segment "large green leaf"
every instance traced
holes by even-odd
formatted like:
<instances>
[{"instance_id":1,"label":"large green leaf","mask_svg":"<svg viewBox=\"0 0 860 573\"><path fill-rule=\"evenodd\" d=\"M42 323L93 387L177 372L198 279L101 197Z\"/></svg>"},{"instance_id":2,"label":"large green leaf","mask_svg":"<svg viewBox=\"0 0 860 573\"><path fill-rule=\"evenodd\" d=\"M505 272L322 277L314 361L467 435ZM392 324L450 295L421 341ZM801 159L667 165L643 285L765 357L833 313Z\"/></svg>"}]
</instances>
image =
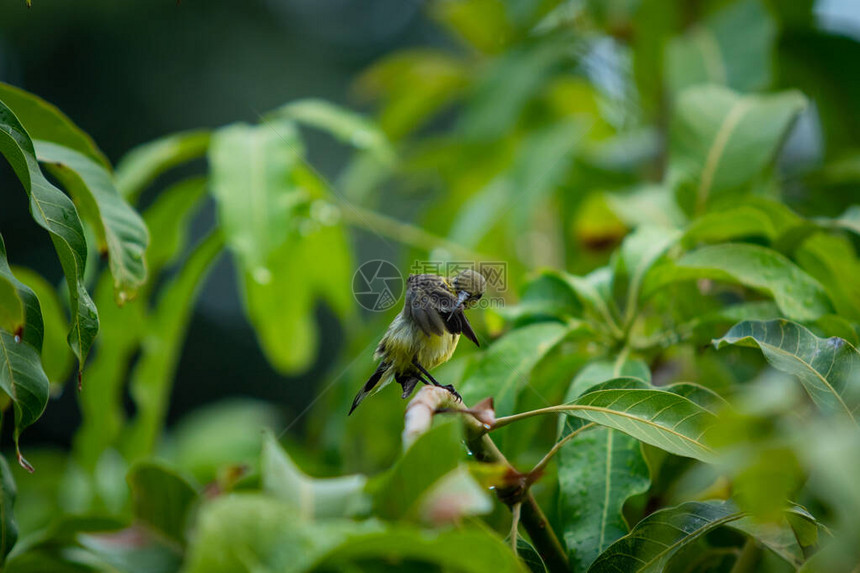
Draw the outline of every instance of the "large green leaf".
<instances>
[{"instance_id":1,"label":"large green leaf","mask_svg":"<svg viewBox=\"0 0 860 573\"><path fill-rule=\"evenodd\" d=\"M153 312L148 319L141 349L141 355L132 373L130 385L130 392L137 406L137 416L129 428L123 448L130 459L136 459L153 451L165 420L170 391L182 346L197 296L210 268L223 250L224 241L219 231L214 231L198 245L188 258L179 274L166 286Z\"/></svg>"},{"instance_id":2,"label":"large green leaf","mask_svg":"<svg viewBox=\"0 0 860 573\"><path fill-rule=\"evenodd\" d=\"M743 0L727 6L693 28L683 36L676 38L668 45L666 71L670 91L676 92L693 85L711 83L724 85L745 93L766 87L770 79L771 53L776 35L776 24L760 0Z\"/></svg>"},{"instance_id":3,"label":"large green leaf","mask_svg":"<svg viewBox=\"0 0 860 573\"><path fill-rule=\"evenodd\" d=\"M256 126L236 124L221 129L214 134L209 153L211 169L211 192L218 202L219 219L226 242L237 258L243 272L251 274L259 282L264 282L271 274L268 268L269 256L286 241L296 207L309 199L308 194L296 185L294 177L295 169L302 159L304 148L297 130L292 123L279 122Z\"/></svg>"},{"instance_id":4,"label":"large green leaf","mask_svg":"<svg viewBox=\"0 0 860 573\"><path fill-rule=\"evenodd\" d=\"M12 399L15 415L15 426L13 434L19 463L32 472L32 468L21 455L19 441L20 433L39 418L47 405L50 384L42 368L39 353L30 343L3 330L0 330L0 388Z\"/></svg>"},{"instance_id":5,"label":"large green leaf","mask_svg":"<svg viewBox=\"0 0 860 573\"><path fill-rule=\"evenodd\" d=\"M602 427L591 429L575 437L559 451L558 463L560 532L568 549L571 571L586 571L588 567L609 545L628 532L629 528L622 514L624 503L632 496L646 491L650 485L650 472L638 440L615 429ZM614 363L606 361L593 362L584 368L573 381L566 400L574 400L583 392L600 383L619 376L636 376L647 382L651 378L647 366L641 361L625 360ZM586 421L565 417L562 426L563 436L582 427Z\"/></svg>"},{"instance_id":6,"label":"large green leaf","mask_svg":"<svg viewBox=\"0 0 860 573\"><path fill-rule=\"evenodd\" d=\"M50 233L67 281L72 312L72 327L68 337L69 344L76 355L82 369L91 345L98 331L98 318L96 308L86 290L84 282L84 269L87 256L87 247L81 223L74 205L68 197L48 182L40 170L31 139L12 111L0 101L0 151L7 159L30 197L30 211L35 221Z\"/></svg>"},{"instance_id":7,"label":"large green leaf","mask_svg":"<svg viewBox=\"0 0 860 573\"><path fill-rule=\"evenodd\" d=\"M0 456L0 567L2 567L6 557L16 543L18 538L18 528L14 513L15 501L17 493L16 486L9 466L4 456Z\"/></svg>"},{"instance_id":8,"label":"large green leaf","mask_svg":"<svg viewBox=\"0 0 860 573\"><path fill-rule=\"evenodd\" d=\"M531 371L541 358L561 340L568 330L563 325L555 323L542 323L528 326L514 330L492 344L481 356L475 367L467 376L460 390L466 404L472 404L486 397L493 397L497 414L501 416L513 414L518 394L528 383Z\"/></svg>"},{"instance_id":9,"label":"large green leaf","mask_svg":"<svg viewBox=\"0 0 860 573\"><path fill-rule=\"evenodd\" d=\"M412 444L389 472L373 485L375 514L385 519L398 519L416 515L422 495L436 482L455 468L464 457L465 451L461 443L461 426L454 420L447 420L421 436Z\"/></svg>"},{"instance_id":10,"label":"large green leaf","mask_svg":"<svg viewBox=\"0 0 860 573\"><path fill-rule=\"evenodd\" d=\"M831 306L826 293L820 284L789 260L775 251L760 246L747 244L724 244L703 247L684 255L672 265L663 266L650 277L646 286L646 296L652 294L670 282L706 278L738 283L770 295L786 317L799 320L814 320L831 311Z\"/></svg>"},{"instance_id":11,"label":"large green leaf","mask_svg":"<svg viewBox=\"0 0 860 573\"><path fill-rule=\"evenodd\" d=\"M367 480L363 475L353 475L322 479L315 479L303 473L295 464L277 441L271 431L264 435L261 463L261 484L264 491L291 505L302 519L307 519L349 516L363 505L363 490Z\"/></svg>"},{"instance_id":12,"label":"large green leaf","mask_svg":"<svg viewBox=\"0 0 860 573\"><path fill-rule=\"evenodd\" d=\"M427 566L437 569L470 572L523 572L524 568L511 551L496 534L482 527L469 526L452 529L427 531L403 524L385 526L374 520L362 522L332 519L314 524L296 520L292 505L268 497L246 494L221 497L202 509L183 573L255 573L266 571L286 573L316 570L345 571L394 562L404 568Z\"/></svg>"},{"instance_id":13,"label":"large green leaf","mask_svg":"<svg viewBox=\"0 0 860 573\"><path fill-rule=\"evenodd\" d=\"M95 231L99 251L107 255L118 303L122 304L136 296L138 288L146 281L145 251L149 242L148 232L141 217L120 195L114 185L112 176L104 167L81 153L49 142L37 141L35 145L37 158L48 166L49 170L64 186L75 202L83 218Z\"/></svg>"},{"instance_id":14,"label":"large green leaf","mask_svg":"<svg viewBox=\"0 0 860 573\"><path fill-rule=\"evenodd\" d=\"M806 390L818 406L828 412L840 412L855 416L860 402L860 353L845 340L835 337L824 339L819 338L803 326L786 320L767 321L745 321L734 326L724 337L713 342L718 349L728 345L758 347L774 367L798 377Z\"/></svg>"},{"instance_id":15,"label":"large green leaf","mask_svg":"<svg viewBox=\"0 0 860 573\"><path fill-rule=\"evenodd\" d=\"M671 391L671 387L664 389L653 388L638 378L618 378L596 386L578 398L558 408L568 414L619 430L641 441L675 454L705 461L713 460L714 452L707 442L706 436L716 420L715 414L686 396Z\"/></svg>"},{"instance_id":16,"label":"large green leaf","mask_svg":"<svg viewBox=\"0 0 860 573\"><path fill-rule=\"evenodd\" d=\"M209 145L210 135L208 131L199 130L178 133L138 146L122 157L117 166L115 179L116 186L127 200L134 204L142 191L162 173L176 166L205 155Z\"/></svg>"},{"instance_id":17,"label":"large green leaf","mask_svg":"<svg viewBox=\"0 0 860 573\"><path fill-rule=\"evenodd\" d=\"M318 336L314 307L317 299L322 298L340 314L346 314L351 309L351 257L335 208L326 202L327 194L322 182L301 164L303 148L296 129L291 123L280 122L256 126L237 124L218 131L214 137L209 157L212 168L212 191L217 199L221 224L228 244L238 260L247 312L270 362L282 372L289 373L305 369L317 353Z\"/></svg>"},{"instance_id":18,"label":"large green leaf","mask_svg":"<svg viewBox=\"0 0 860 573\"><path fill-rule=\"evenodd\" d=\"M35 95L8 84L0 82L0 100L11 109L24 126L28 134L35 140L45 140L72 149L99 163L103 167L110 170L110 163L88 134L83 131L56 107Z\"/></svg>"},{"instance_id":19,"label":"large green leaf","mask_svg":"<svg viewBox=\"0 0 860 573\"><path fill-rule=\"evenodd\" d=\"M772 161L790 125L805 105L805 99L799 93L793 92L762 96L740 96L726 88L714 86L696 86L683 91L679 96L671 126L670 171L672 178L682 182L678 190L680 204L689 212L702 213L708 204L715 200L729 197L751 181Z\"/></svg>"},{"instance_id":20,"label":"large green leaf","mask_svg":"<svg viewBox=\"0 0 860 573\"><path fill-rule=\"evenodd\" d=\"M732 504L719 502L688 502L678 506L657 511L644 519L626 536L618 540L599 556L589 569L589 573L618 572L633 573L662 572L673 556L680 550L705 534L723 525L742 519L745 515L738 511Z\"/></svg>"},{"instance_id":21,"label":"large green leaf","mask_svg":"<svg viewBox=\"0 0 860 573\"><path fill-rule=\"evenodd\" d=\"M128 474L127 480L131 490L133 514L139 523L174 542L184 546L186 538L186 531L190 514L198 498L198 493L189 481L173 470L159 463L143 462L135 465Z\"/></svg>"}]
</instances>

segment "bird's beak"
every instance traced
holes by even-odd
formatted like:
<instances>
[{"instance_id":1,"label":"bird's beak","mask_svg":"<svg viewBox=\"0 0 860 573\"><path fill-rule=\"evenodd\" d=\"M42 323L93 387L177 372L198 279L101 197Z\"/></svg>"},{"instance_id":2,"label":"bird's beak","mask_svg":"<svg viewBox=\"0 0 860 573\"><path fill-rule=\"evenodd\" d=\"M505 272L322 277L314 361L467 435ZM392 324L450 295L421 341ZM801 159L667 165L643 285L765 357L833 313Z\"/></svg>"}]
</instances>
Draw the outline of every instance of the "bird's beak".
<instances>
[{"instance_id":1,"label":"bird's beak","mask_svg":"<svg viewBox=\"0 0 860 573\"><path fill-rule=\"evenodd\" d=\"M457 309L458 307L458 310L469 297L468 293L464 291L461 291L458 295Z\"/></svg>"}]
</instances>

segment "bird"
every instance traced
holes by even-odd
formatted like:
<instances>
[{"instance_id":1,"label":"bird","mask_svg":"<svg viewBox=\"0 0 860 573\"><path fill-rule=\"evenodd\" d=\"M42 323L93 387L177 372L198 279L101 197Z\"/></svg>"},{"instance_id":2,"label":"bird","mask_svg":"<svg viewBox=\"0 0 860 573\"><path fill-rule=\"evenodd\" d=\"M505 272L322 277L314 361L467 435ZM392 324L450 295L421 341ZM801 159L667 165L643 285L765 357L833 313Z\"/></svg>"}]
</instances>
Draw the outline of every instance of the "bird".
<instances>
[{"instance_id":1,"label":"bird","mask_svg":"<svg viewBox=\"0 0 860 573\"><path fill-rule=\"evenodd\" d=\"M354 411L364 398L395 380L402 388L402 398L408 398L419 382L442 387L461 399L452 385L441 386L428 371L449 360L456 348L461 333L476 345L481 346L463 311L478 304L486 289L486 280L482 274L467 268L450 279L434 274L413 274L408 277L404 306L389 326L374 353L374 360L379 361L378 367L356 395L348 415Z\"/></svg>"}]
</instances>

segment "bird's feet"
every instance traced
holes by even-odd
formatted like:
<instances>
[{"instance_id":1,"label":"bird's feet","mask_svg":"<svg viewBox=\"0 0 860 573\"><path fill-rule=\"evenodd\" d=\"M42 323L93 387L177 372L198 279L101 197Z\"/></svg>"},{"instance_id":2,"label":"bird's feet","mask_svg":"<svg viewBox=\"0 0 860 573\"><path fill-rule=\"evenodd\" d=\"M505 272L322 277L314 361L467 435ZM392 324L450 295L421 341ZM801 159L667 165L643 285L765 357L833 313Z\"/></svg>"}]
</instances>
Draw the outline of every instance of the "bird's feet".
<instances>
[{"instance_id":1,"label":"bird's feet","mask_svg":"<svg viewBox=\"0 0 860 573\"><path fill-rule=\"evenodd\" d=\"M461 402L462 402L462 398L460 395L453 386L454 385L449 384L441 387L448 391Z\"/></svg>"}]
</instances>

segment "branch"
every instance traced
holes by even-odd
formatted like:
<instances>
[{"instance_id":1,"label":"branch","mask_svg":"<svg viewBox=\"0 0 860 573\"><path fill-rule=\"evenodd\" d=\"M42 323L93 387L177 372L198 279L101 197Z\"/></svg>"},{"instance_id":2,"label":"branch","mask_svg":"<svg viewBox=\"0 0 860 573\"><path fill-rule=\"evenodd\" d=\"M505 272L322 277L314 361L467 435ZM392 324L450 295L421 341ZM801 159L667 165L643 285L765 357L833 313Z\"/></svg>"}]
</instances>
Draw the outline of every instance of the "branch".
<instances>
[{"instance_id":1,"label":"branch","mask_svg":"<svg viewBox=\"0 0 860 573\"><path fill-rule=\"evenodd\" d=\"M335 205L346 222L376 234L388 237L403 244L408 245L429 252L439 248L446 250L452 255L476 262L489 260L487 256L464 247L459 244L433 234L413 225L399 221L371 210L366 209L342 199L338 199Z\"/></svg>"},{"instance_id":2,"label":"branch","mask_svg":"<svg viewBox=\"0 0 860 573\"><path fill-rule=\"evenodd\" d=\"M429 429L434 414L441 411L455 411L464 414L467 446L477 461L501 464L511 469L511 473L520 476L515 485L496 488L497 497L511 509L520 504L520 521L550 572L567 572L568 568L566 553L540 507L529 490L529 474L521 474L514 469L486 432L494 425L491 399L484 400L473 408L467 408L448 391L435 386L424 386L416 395L407 407L403 437L405 447L414 442L416 438Z\"/></svg>"}]
</instances>

